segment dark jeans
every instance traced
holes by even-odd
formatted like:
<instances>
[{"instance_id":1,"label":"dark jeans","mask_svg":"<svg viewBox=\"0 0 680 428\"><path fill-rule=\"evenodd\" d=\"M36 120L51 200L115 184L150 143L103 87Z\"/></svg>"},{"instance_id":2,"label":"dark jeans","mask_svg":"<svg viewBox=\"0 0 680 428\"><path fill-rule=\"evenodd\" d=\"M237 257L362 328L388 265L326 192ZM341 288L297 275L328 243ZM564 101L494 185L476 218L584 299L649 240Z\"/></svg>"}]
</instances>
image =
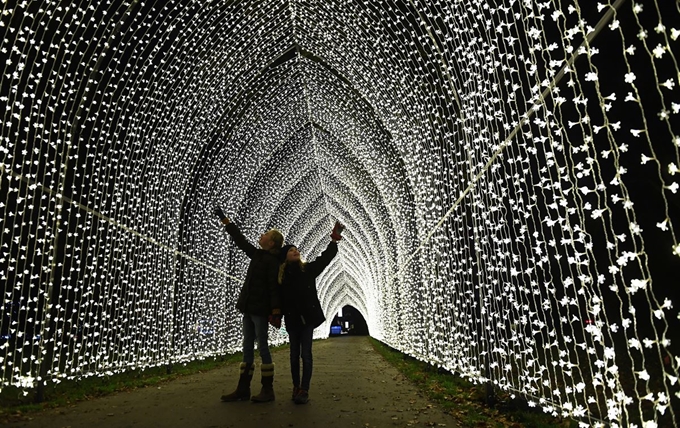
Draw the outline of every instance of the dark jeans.
<instances>
[{"instance_id":1,"label":"dark jeans","mask_svg":"<svg viewBox=\"0 0 680 428\"><path fill-rule=\"evenodd\" d=\"M258 343L258 350L263 364L271 364L272 360L268 344L268 322L267 317L252 315L248 314L244 314L243 319L243 362L250 364L254 364L254 344L256 339Z\"/></svg>"},{"instance_id":2,"label":"dark jeans","mask_svg":"<svg viewBox=\"0 0 680 428\"><path fill-rule=\"evenodd\" d=\"M294 386L300 386L300 388L309 391L313 365L312 348L312 341L314 328L310 326L302 326L288 331L290 342L290 358L292 379ZM303 368L302 377L302 381L300 384L300 356L302 356L302 364Z\"/></svg>"}]
</instances>

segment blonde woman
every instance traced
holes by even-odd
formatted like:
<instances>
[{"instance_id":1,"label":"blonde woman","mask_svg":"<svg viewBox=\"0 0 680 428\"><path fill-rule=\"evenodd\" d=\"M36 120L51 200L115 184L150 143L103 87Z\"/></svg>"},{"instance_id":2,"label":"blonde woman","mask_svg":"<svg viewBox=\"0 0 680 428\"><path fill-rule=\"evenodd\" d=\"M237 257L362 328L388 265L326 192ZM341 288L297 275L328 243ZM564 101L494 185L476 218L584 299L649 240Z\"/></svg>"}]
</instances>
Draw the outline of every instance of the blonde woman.
<instances>
[{"instance_id":1,"label":"blonde woman","mask_svg":"<svg viewBox=\"0 0 680 428\"><path fill-rule=\"evenodd\" d=\"M281 308L277 275L279 266L278 257L284 238L279 230L272 229L260 235L258 242L259 248L248 242L234 223L233 223L218 206L214 211L237 246L251 259L243 286L237 301L236 307L243 315L243 361L240 365L240 375L236 390L229 394L221 395L221 400L227 402L250 400L256 402L266 402L275 400L273 385L274 375L274 366L268 344L268 319L273 315L279 314ZM262 388L260 394L251 396L250 385L254 372L254 343L258 341L258 350L262 361L261 368L261 380Z\"/></svg>"}]
</instances>

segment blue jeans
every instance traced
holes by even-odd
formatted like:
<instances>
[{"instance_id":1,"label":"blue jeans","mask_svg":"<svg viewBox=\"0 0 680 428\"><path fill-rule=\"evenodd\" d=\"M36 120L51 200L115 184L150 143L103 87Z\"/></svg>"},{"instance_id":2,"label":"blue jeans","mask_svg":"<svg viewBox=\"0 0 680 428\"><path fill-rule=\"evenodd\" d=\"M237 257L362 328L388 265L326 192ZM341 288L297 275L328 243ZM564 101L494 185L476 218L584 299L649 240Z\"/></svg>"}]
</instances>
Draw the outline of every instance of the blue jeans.
<instances>
[{"instance_id":1,"label":"blue jeans","mask_svg":"<svg viewBox=\"0 0 680 428\"><path fill-rule=\"evenodd\" d=\"M250 364L254 364L254 348L255 340L257 340L259 353L263 364L271 364L272 360L268 344L268 321L266 317L248 314L243 314L243 362Z\"/></svg>"},{"instance_id":2,"label":"blue jeans","mask_svg":"<svg viewBox=\"0 0 680 428\"><path fill-rule=\"evenodd\" d=\"M313 366L312 347L312 341L314 328L310 326L305 325L298 328L288 331L290 342L290 351L291 373L294 386L300 386L300 388L308 391L310 386ZM300 383L300 357L302 354L302 364L303 368L302 377L302 383Z\"/></svg>"}]
</instances>

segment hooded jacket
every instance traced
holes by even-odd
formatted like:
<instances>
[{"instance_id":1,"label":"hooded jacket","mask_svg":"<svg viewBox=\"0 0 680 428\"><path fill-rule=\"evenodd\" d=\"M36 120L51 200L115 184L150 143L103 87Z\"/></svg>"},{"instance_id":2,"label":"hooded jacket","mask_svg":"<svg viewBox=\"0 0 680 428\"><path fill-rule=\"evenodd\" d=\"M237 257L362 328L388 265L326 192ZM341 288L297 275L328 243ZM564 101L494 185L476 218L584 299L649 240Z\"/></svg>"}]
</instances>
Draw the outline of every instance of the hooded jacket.
<instances>
[{"instance_id":1,"label":"hooded jacket","mask_svg":"<svg viewBox=\"0 0 680 428\"><path fill-rule=\"evenodd\" d=\"M337 243L331 242L323 253L315 260L305 264L303 270L298 263L288 263L285 268L281 286L283 308L282 309L287 329L296 329L306 325L311 325L314 329L326 320L325 316L321 307L316 288L316 279L330 263L338 252Z\"/></svg>"},{"instance_id":2,"label":"hooded jacket","mask_svg":"<svg viewBox=\"0 0 680 428\"><path fill-rule=\"evenodd\" d=\"M278 279L279 264L278 259L278 251L268 251L257 248L248 242L234 223L226 224L226 229L238 247L251 259L244 282L237 301L236 308L244 314L248 314L267 317L271 314L273 309L280 309L281 307Z\"/></svg>"}]
</instances>

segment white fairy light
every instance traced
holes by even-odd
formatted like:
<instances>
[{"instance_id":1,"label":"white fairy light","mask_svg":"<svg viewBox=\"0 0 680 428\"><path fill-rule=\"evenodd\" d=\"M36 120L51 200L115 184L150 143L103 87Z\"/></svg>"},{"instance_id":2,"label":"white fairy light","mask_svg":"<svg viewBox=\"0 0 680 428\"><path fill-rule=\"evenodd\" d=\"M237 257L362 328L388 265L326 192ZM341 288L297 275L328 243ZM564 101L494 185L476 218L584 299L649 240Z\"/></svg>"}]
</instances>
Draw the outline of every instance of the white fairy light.
<instances>
[{"instance_id":1,"label":"white fairy light","mask_svg":"<svg viewBox=\"0 0 680 428\"><path fill-rule=\"evenodd\" d=\"M594 426L678 424L678 416L668 397L680 396L678 357L671 354L668 332L678 329L669 275L660 270L668 255L678 264L676 178L680 161L677 28L678 11L662 2L501 2L408 0L401 2L342 1L342 5L294 0L243 1L79 2L44 0L5 5L0 21L2 38L0 145L0 279L4 282L0 345L1 387L12 385L28 390L38 384L187 361L240 349L240 319L234 304L249 262L220 229L209 211L219 203L252 241L268 227L279 227L308 261L323 251L336 218L347 226L338 256L318 279L319 298L328 317L351 304L365 316L371 335L414 357L524 397L548 413L585 419ZM272 332L274 344L287 340L285 332ZM327 337L330 318L315 335Z\"/></svg>"}]
</instances>

